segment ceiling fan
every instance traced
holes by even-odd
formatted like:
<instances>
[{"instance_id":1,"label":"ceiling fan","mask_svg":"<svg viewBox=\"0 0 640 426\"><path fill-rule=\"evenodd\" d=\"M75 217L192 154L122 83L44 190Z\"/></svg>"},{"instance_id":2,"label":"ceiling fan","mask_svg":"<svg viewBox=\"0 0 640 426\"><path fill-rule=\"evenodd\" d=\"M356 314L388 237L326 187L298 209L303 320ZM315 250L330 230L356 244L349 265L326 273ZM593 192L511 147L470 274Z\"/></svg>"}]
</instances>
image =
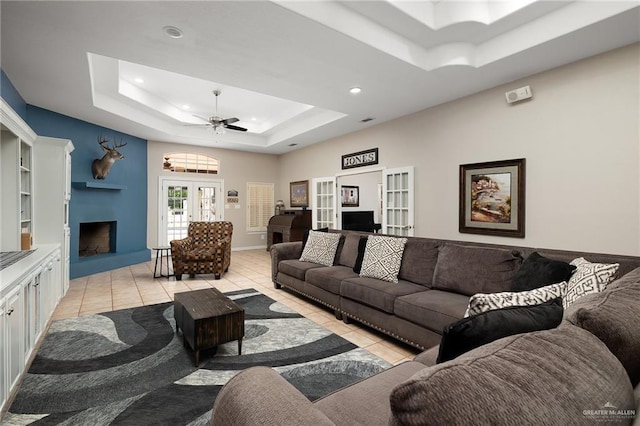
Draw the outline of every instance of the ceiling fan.
<instances>
[{"instance_id":1,"label":"ceiling fan","mask_svg":"<svg viewBox=\"0 0 640 426\"><path fill-rule=\"evenodd\" d=\"M194 116L203 120L207 122L206 124L187 124L187 126L204 126L210 128L217 134L224 134L226 129L245 132L247 129L242 127L236 126L231 124L239 121L239 119L234 117L232 118L223 119L218 116L218 97L222 92L219 90L214 90L213 93L216 98L216 106L215 115L208 117L204 117L194 114Z\"/></svg>"}]
</instances>

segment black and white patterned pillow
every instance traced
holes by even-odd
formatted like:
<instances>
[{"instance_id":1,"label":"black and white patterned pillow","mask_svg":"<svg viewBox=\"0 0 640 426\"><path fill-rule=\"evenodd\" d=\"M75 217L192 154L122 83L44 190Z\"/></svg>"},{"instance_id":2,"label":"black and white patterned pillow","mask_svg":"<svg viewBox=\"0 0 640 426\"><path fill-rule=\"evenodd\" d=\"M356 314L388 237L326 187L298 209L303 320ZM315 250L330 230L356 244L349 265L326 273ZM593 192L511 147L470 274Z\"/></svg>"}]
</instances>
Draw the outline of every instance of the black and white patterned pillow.
<instances>
[{"instance_id":1,"label":"black and white patterned pillow","mask_svg":"<svg viewBox=\"0 0 640 426\"><path fill-rule=\"evenodd\" d=\"M566 295L567 283L562 282L527 291L517 292L481 293L476 294L471 297L466 311L464 317L468 317L492 310L515 306L531 306L540 304Z\"/></svg>"},{"instance_id":2,"label":"black and white patterned pillow","mask_svg":"<svg viewBox=\"0 0 640 426\"><path fill-rule=\"evenodd\" d=\"M582 296L588 294L597 293L605 289L608 284L612 281L619 267L618 263L611 264L591 263L582 257L571 260L570 264L576 266L576 269L568 282L567 293L563 301L563 305L565 309Z\"/></svg>"},{"instance_id":3,"label":"black and white patterned pillow","mask_svg":"<svg viewBox=\"0 0 640 426\"><path fill-rule=\"evenodd\" d=\"M360 273L360 277L368 277L375 278L394 283L398 283L398 275L407 238L378 236L370 235L367 240Z\"/></svg>"},{"instance_id":4,"label":"black and white patterned pillow","mask_svg":"<svg viewBox=\"0 0 640 426\"><path fill-rule=\"evenodd\" d=\"M326 266L333 266L335 256L340 240L341 234L337 233L331 233L315 231L309 231L309 235L305 246L299 260L320 264Z\"/></svg>"}]
</instances>

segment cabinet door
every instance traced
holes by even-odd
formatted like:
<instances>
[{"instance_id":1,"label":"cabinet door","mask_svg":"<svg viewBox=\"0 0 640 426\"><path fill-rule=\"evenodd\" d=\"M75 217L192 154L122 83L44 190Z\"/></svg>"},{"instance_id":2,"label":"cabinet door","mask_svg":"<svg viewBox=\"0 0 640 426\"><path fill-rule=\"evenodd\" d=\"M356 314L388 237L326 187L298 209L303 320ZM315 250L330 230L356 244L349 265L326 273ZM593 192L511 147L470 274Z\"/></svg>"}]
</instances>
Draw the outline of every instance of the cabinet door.
<instances>
[{"instance_id":1,"label":"cabinet door","mask_svg":"<svg viewBox=\"0 0 640 426\"><path fill-rule=\"evenodd\" d=\"M29 280L27 288L27 293L25 311L27 313L25 325L28 332L28 339L26 340L25 355L25 359L29 357L42 330L42 320L43 316L42 309L41 284L41 278L42 272L38 273Z\"/></svg>"},{"instance_id":2,"label":"cabinet door","mask_svg":"<svg viewBox=\"0 0 640 426\"><path fill-rule=\"evenodd\" d=\"M20 285L21 290L22 314L22 318L21 320L24 327L21 341L25 357L29 356L35 342L35 324L33 320L34 312L32 312L32 306L33 296L36 291L36 288L34 284L35 278L31 277L24 280Z\"/></svg>"},{"instance_id":3,"label":"cabinet door","mask_svg":"<svg viewBox=\"0 0 640 426\"><path fill-rule=\"evenodd\" d=\"M47 314L47 319L54 312L59 302L65 294L66 290L62 272L63 271L62 258L61 252L57 251L52 257L50 265L50 277L52 288L55 289L55 298L50 311L48 316Z\"/></svg>"},{"instance_id":4,"label":"cabinet door","mask_svg":"<svg viewBox=\"0 0 640 426\"><path fill-rule=\"evenodd\" d=\"M68 202L71 198L71 156L69 152L65 152L65 186L64 199Z\"/></svg>"},{"instance_id":5,"label":"cabinet door","mask_svg":"<svg viewBox=\"0 0 640 426\"><path fill-rule=\"evenodd\" d=\"M8 397L8 346L6 338L7 338L7 322L6 299L1 299L0 302L0 412L4 408L4 404Z\"/></svg>"},{"instance_id":6,"label":"cabinet door","mask_svg":"<svg viewBox=\"0 0 640 426\"><path fill-rule=\"evenodd\" d=\"M61 287L59 278L60 270L56 266L59 262L59 251L46 261L41 277L41 292L43 300L42 303L41 329L45 327L49 317L51 316L60 298Z\"/></svg>"},{"instance_id":7,"label":"cabinet door","mask_svg":"<svg viewBox=\"0 0 640 426\"><path fill-rule=\"evenodd\" d=\"M24 324L24 315L22 303L22 287L18 286L15 290L10 293L7 298L6 312L7 320L7 337L8 355L7 353L8 374L7 381L9 391L17 382L24 366L24 349L23 344L25 331Z\"/></svg>"}]
</instances>

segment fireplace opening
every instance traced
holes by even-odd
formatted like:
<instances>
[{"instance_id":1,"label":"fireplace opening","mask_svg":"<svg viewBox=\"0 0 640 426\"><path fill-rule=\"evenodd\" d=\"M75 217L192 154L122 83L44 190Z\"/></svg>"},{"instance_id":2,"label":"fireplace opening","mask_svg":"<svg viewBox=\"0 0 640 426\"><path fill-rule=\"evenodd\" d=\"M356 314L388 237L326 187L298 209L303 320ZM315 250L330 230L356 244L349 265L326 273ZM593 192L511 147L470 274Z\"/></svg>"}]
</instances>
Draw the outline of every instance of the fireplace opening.
<instances>
[{"instance_id":1,"label":"fireplace opening","mask_svg":"<svg viewBox=\"0 0 640 426\"><path fill-rule=\"evenodd\" d=\"M84 257L102 254L115 252L116 232L116 221L109 221L107 222L94 222L80 223L79 242L79 257Z\"/></svg>"}]
</instances>

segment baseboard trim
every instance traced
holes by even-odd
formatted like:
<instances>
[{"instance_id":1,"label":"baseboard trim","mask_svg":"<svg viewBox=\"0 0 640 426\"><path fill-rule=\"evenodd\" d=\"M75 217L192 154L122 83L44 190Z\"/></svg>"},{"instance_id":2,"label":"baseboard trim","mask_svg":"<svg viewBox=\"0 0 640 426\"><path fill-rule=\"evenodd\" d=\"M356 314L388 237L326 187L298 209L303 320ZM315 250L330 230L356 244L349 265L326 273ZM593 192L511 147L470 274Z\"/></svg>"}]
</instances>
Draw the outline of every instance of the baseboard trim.
<instances>
[{"instance_id":1,"label":"baseboard trim","mask_svg":"<svg viewBox=\"0 0 640 426\"><path fill-rule=\"evenodd\" d=\"M242 251L251 250L262 249L266 250L267 245L263 245L261 246L254 246L242 247L238 247L232 248L232 251Z\"/></svg>"}]
</instances>

